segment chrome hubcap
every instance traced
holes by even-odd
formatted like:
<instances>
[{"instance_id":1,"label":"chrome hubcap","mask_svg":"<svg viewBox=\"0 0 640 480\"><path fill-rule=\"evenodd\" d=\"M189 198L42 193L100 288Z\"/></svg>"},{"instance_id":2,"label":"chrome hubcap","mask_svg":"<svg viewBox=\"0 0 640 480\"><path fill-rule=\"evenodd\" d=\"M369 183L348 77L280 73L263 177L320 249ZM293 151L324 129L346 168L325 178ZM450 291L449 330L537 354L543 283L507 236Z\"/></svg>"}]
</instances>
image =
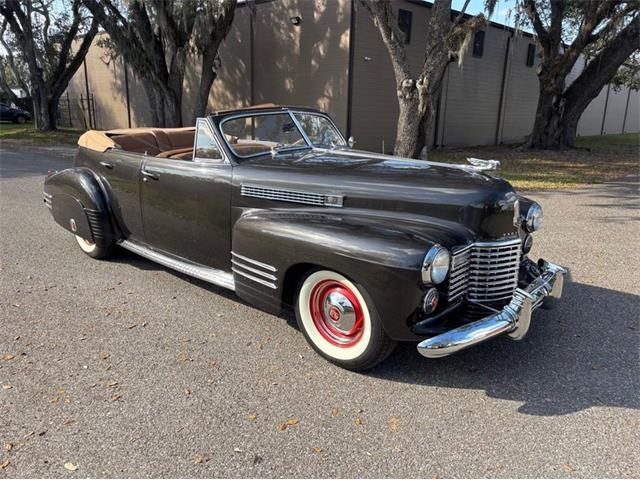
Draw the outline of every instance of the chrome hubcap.
<instances>
[{"instance_id":1,"label":"chrome hubcap","mask_svg":"<svg viewBox=\"0 0 640 480\"><path fill-rule=\"evenodd\" d=\"M323 310L325 315L333 324L336 329L345 334L349 334L352 330L356 322L356 313L353 305L349 299L343 294L333 291L324 299Z\"/></svg>"}]
</instances>

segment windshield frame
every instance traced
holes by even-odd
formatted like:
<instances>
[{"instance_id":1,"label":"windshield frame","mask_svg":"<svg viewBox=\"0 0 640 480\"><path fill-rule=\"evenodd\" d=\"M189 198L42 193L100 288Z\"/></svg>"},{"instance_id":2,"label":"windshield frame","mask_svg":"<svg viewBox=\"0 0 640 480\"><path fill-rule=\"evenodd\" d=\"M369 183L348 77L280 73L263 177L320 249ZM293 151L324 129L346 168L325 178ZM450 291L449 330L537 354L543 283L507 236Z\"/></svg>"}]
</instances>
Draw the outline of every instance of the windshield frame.
<instances>
[{"instance_id":1,"label":"windshield frame","mask_svg":"<svg viewBox=\"0 0 640 480\"><path fill-rule=\"evenodd\" d=\"M224 130L224 124L228 121L240 118L244 118L268 115L277 115L288 114L305 143L305 145L293 146L277 149L277 153L286 153L304 150L311 150L315 148L325 148L318 145L314 145L309 138L306 132L295 115L295 113L309 115L320 116L328 120L343 142L344 146L348 146L344 136L331 117L324 113L312 110L287 108L287 109L276 110L235 113L224 117L220 121L217 126L221 137L226 147L237 159L244 160L255 157L272 154L268 151L255 153L247 155L239 155L228 140ZM336 147L341 148L342 144Z\"/></svg>"},{"instance_id":2,"label":"windshield frame","mask_svg":"<svg viewBox=\"0 0 640 480\"><path fill-rule=\"evenodd\" d=\"M228 121L240 118L246 118L259 116L288 114L306 145L285 147L277 150L278 154L279 153L309 149L313 149L313 145L309 143L309 140L306 134L302 129L296 118L292 115L291 111L287 110L260 112L251 112L235 114L224 118L219 124L219 129L222 137L228 149L239 159L243 159L272 154L268 151L255 153L247 155L239 155L229 142L223 128L225 123Z\"/></svg>"}]
</instances>

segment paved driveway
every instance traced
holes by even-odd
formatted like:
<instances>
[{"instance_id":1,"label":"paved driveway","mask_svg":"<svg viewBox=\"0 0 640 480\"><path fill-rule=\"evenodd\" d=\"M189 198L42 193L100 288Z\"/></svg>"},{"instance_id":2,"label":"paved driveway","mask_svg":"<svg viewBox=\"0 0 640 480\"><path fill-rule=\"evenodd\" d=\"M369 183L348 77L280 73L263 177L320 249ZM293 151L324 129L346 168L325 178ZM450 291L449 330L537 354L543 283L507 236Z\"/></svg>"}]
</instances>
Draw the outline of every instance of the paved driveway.
<instances>
[{"instance_id":1,"label":"paved driveway","mask_svg":"<svg viewBox=\"0 0 640 480\"><path fill-rule=\"evenodd\" d=\"M623 181L582 190L532 194L545 207L545 227L536 237L535 251L572 268L574 280L558 310L538 312L531 334L522 343L501 339L450 358L429 361L417 355L414 345L402 345L382 366L365 375L344 371L322 360L310 350L290 319L269 315L240 302L233 294L173 272L126 252L109 261L95 261L82 254L69 233L54 224L40 197L43 176L48 169L69 165L69 149L16 148L5 144L0 147L0 384L0 465L0 477L171 476L258 476L569 477L636 476L640 473L639 276L638 182ZM74 473L64 468L67 461L79 467Z\"/></svg>"}]
</instances>

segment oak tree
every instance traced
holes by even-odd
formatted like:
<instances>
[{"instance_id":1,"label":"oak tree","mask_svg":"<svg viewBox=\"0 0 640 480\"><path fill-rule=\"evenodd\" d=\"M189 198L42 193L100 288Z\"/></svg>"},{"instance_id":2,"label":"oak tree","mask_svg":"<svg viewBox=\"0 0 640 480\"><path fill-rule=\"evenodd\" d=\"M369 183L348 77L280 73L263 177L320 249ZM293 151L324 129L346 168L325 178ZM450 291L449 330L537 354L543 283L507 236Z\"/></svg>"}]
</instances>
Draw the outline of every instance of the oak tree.
<instances>
[{"instance_id":1,"label":"oak tree","mask_svg":"<svg viewBox=\"0 0 640 480\"><path fill-rule=\"evenodd\" d=\"M66 89L70 80L81 65L98 30L97 22L88 15L80 0L60 0L56 2L49 0L0 0L0 15L4 24L2 45L8 51L4 60L12 71L19 76L15 57L19 55L28 73L28 88L33 100L36 127L41 130L52 130L56 128L59 99ZM20 87L26 87L26 81L22 80ZM73 42L81 36L77 45Z\"/></svg>"},{"instance_id":2,"label":"oak tree","mask_svg":"<svg viewBox=\"0 0 640 480\"><path fill-rule=\"evenodd\" d=\"M521 7L526 14L536 34L540 49L541 61L537 72L540 90L533 129L524 146L534 149L558 149L574 147L578 122L585 109L607 84L612 81L621 68L639 48L640 20L640 2L620 0L597 1L593 0L522 0ZM580 74L569 85L566 79L581 57L586 62Z\"/></svg>"},{"instance_id":3,"label":"oak tree","mask_svg":"<svg viewBox=\"0 0 640 480\"><path fill-rule=\"evenodd\" d=\"M451 0L434 0L425 28L427 36L422 65L417 75L413 74L406 50L405 36L398 25L394 2L390 0L359 0L369 13L382 38L390 57L395 77L399 107L398 123L394 149L394 155L418 158L429 146L426 136L435 120L437 102L442 86L442 81L448 65L454 61L461 62L465 51L475 33L487 23L484 15L470 16L464 14L470 0L466 0L461 12L453 13ZM490 14L495 6L495 0L488 0L485 5Z\"/></svg>"}]
</instances>

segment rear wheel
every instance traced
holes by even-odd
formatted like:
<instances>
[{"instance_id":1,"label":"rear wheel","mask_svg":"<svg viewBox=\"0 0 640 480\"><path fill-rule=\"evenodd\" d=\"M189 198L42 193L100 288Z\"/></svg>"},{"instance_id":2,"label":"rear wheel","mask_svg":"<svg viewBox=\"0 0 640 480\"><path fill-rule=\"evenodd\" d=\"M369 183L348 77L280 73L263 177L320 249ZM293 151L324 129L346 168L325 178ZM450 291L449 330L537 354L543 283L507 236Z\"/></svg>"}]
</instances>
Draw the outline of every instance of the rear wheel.
<instances>
[{"instance_id":1,"label":"rear wheel","mask_svg":"<svg viewBox=\"0 0 640 480\"><path fill-rule=\"evenodd\" d=\"M93 258L98 259L106 258L108 256L113 252L113 244L106 247L102 246L98 246L95 242L83 238L75 234L75 238L79 246L84 253Z\"/></svg>"},{"instance_id":2,"label":"rear wheel","mask_svg":"<svg viewBox=\"0 0 640 480\"><path fill-rule=\"evenodd\" d=\"M337 365L350 370L362 370L370 368L382 361L393 351L395 344L384 332L381 321L363 289L335 271L320 270L312 273L303 281L299 289L296 304L296 316L298 324L306 339L319 354Z\"/></svg>"}]
</instances>

